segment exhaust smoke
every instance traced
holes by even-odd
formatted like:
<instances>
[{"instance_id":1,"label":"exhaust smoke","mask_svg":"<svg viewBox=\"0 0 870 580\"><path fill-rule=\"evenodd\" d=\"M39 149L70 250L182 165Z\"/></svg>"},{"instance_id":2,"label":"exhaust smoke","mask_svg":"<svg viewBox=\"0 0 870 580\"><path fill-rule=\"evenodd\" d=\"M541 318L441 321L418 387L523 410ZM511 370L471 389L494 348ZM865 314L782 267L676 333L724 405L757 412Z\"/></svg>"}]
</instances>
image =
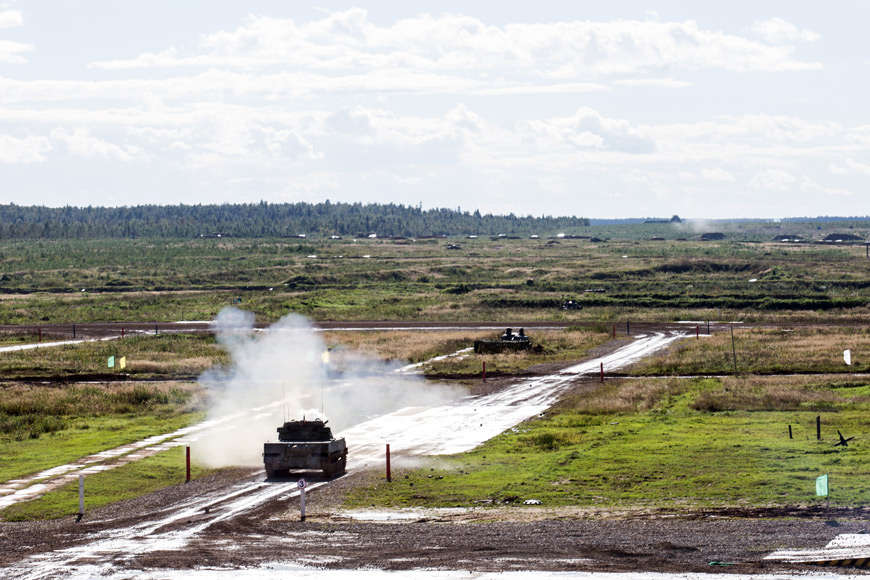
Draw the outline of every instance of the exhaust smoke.
<instances>
[{"instance_id":1,"label":"exhaust smoke","mask_svg":"<svg viewBox=\"0 0 870 580\"><path fill-rule=\"evenodd\" d=\"M254 314L227 306L212 323L218 342L230 353L231 361L228 366L209 369L198 380L208 394L207 420L222 419L233 415L235 419L203 434L192 446L197 461L212 467L237 466L261 466L263 442L276 440L276 429L283 421L305 417L327 419L334 434L369 419L409 406L423 407L440 405L466 394L463 388L427 382L420 376L395 373L397 367L355 351L337 350L324 357L325 343L306 318L293 314L286 316L267 329L254 329ZM352 451L354 442L347 441Z\"/></svg>"}]
</instances>

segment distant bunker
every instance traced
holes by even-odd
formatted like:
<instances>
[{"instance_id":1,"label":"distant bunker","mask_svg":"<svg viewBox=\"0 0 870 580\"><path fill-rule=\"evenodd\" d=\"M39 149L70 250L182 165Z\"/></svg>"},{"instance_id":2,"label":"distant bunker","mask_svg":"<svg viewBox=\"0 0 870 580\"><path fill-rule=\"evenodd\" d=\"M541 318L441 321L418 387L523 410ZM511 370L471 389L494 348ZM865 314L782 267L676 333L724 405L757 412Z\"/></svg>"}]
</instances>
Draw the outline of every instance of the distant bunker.
<instances>
[{"instance_id":1,"label":"distant bunker","mask_svg":"<svg viewBox=\"0 0 870 580\"><path fill-rule=\"evenodd\" d=\"M530 339L526 336L523 328L520 328L518 334L514 334L512 328L507 328L505 332L497 339L490 339L476 340L474 343L474 352L478 354L494 354L506 352L529 350L532 346Z\"/></svg>"}]
</instances>

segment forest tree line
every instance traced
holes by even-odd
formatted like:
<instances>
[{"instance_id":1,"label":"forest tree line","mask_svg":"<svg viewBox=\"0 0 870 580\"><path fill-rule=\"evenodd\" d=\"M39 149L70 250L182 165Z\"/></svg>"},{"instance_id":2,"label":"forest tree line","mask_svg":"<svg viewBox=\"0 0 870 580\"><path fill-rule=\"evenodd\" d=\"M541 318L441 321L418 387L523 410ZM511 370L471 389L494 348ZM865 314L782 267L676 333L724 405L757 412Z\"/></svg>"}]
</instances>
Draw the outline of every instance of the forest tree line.
<instances>
[{"instance_id":1,"label":"forest tree line","mask_svg":"<svg viewBox=\"0 0 870 580\"><path fill-rule=\"evenodd\" d=\"M38 239L125 238L182 238L222 236L231 237L291 237L303 234L314 237L336 235L342 236L415 237L466 235L509 235L569 233L589 225L588 218L568 217L496 215L440 208L423 210L419 207L390 204L326 203L273 203L202 205L148 205L129 207L69 207L55 208L39 206L0 205L0 239Z\"/></svg>"}]
</instances>

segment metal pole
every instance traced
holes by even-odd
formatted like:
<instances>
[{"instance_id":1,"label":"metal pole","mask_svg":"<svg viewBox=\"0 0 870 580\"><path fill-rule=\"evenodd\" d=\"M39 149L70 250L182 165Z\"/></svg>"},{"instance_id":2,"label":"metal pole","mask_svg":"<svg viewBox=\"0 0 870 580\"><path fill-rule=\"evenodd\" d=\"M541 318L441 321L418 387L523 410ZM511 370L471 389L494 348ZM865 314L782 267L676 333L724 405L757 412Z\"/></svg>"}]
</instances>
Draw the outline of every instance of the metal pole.
<instances>
[{"instance_id":1,"label":"metal pole","mask_svg":"<svg viewBox=\"0 0 870 580\"><path fill-rule=\"evenodd\" d=\"M386 478L387 482L391 482L391 474L390 451L390 444L386 444Z\"/></svg>"},{"instance_id":2,"label":"metal pole","mask_svg":"<svg viewBox=\"0 0 870 580\"><path fill-rule=\"evenodd\" d=\"M190 446L186 446L186 483L189 483L191 478L190 454Z\"/></svg>"},{"instance_id":3,"label":"metal pole","mask_svg":"<svg viewBox=\"0 0 870 580\"><path fill-rule=\"evenodd\" d=\"M80 520L84 513L84 476L80 474L78 477L79 489L79 510L78 515Z\"/></svg>"}]
</instances>

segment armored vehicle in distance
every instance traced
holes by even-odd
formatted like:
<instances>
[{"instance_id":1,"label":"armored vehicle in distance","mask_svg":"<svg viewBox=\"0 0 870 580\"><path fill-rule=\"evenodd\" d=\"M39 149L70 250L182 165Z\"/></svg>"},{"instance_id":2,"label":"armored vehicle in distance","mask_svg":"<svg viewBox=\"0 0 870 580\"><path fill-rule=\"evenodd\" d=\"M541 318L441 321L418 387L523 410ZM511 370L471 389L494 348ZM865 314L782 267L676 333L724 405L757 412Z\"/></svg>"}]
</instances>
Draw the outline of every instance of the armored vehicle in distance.
<instances>
[{"instance_id":1,"label":"armored vehicle in distance","mask_svg":"<svg viewBox=\"0 0 870 580\"><path fill-rule=\"evenodd\" d=\"M347 450L344 438L335 439L325 421L319 419L308 420L289 421L277 428L279 442L268 442L264 444L263 461L268 478L287 475L290 470L322 470L325 477L332 477L345 473Z\"/></svg>"},{"instance_id":2,"label":"armored vehicle in distance","mask_svg":"<svg viewBox=\"0 0 870 580\"><path fill-rule=\"evenodd\" d=\"M531 348L531 341L525 334L524 329L519 329L519 334L514 334L512 328L507 328L504 334L501 335L498 340L476 340L474 343L474 352L478 354L489 354L512 351L527 350Z\"/></svg>"}]
</instances>

